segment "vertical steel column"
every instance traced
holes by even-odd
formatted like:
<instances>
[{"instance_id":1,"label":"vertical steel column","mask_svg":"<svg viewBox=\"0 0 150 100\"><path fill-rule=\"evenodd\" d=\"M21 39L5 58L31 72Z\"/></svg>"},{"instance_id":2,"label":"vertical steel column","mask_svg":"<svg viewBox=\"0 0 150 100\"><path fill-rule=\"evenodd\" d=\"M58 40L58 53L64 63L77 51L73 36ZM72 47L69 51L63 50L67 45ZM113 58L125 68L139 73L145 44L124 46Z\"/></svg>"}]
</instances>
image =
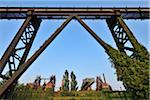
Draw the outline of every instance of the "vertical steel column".
<instances>
[{"instance_id":1,"label":"vertical steel column","mask_svg":"<svg viewBox=\"0 0 150 100\"><path fill-rule=\"evenodd\" d=\"M65 27L72 19L74 17L73 16L69 17L56 31L47 39L49 40L46 40L42 46L29 58L26 62L21 65L20 66L20 67L12 76L8 81L6 81L4 85L2 85L4 86L0 88L0 95L1 97L4 93L5 95L5 93L14 82L20 78L20 77L28 68L38 57L47 47L56 37L57 35L58 37L58 35Z\"/></svg>"},{"instance_id":2,"label":"vertical steel column","mask_svg":"<svg viewBox=\"0 0 150 100\"><path fill-rule=\"evenodd\" d=\"M14 72L19 69L19 66L23 63L24 63L28 55L30 49L32 45L34 39L36 35L36 34L41 22L41 20L36 18L35 16L28 16L28 18L26 19L16 35L5 52L0 61L0 77L4 79L8 79L12 76L13 72ZM5 64L8 64L9 70L5 75L2 75L3 70L7 65ZM18 54L21 52L23 54Z\"/></svg>"},{"instance_id":3,"label":"vertical steel column","mask_svg":"<svg viewBox=\"0 0 150 100\"><path fill-rule=\"evenodd\" d=\"M112 18L108 19L106 19L107 24L110 30L115 41L118 48L121 52L123 52L127 53L126 50L130 51L133 53L130 56L133 58L139 58L145 55L147 59L147 57L148 53L145 47L140 44L136 39L131 31L125 23L121 17L115 17L113 16ZM130 44L131 42L132 47L130 47L126 45L128 41ZM142 52L143 49L143 53L141 55L140 52Z\"/></svg>"}]
</instances>

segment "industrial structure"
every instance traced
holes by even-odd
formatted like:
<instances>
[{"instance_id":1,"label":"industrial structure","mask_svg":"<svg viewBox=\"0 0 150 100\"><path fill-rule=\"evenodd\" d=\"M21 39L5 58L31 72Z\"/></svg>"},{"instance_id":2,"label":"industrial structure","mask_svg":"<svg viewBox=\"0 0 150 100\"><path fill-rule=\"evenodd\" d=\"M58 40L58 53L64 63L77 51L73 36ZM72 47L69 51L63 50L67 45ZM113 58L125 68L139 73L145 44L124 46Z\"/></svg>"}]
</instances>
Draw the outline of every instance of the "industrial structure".
<instances>
[{"instance_id":1,"label":"industrial structure","mask_svg":"<svg viewBox=\"0 0 150 100\"><path fill-rule=\"evenodd\" d=\"M104 90L105 91L106 90L106 91L112 91L112 89L110 85L106 81L104 74L103 74L103 80L101 78L100 76L98 76L96 77L96 81L95 81L95 78L85 78L85 79L83 79L82 86L81 86L81 91L88 91L88 90L92 90L91 86L93 85L93 83L95 83L96 82L96 91L101 91L101 90ZM104 81L103 81L104 80Z\"/></svg>"},{"instance_id":2,"label":"industrial structure","mask_svg":"<svg viewBox=\"0 0 150 100\"><path fill-rule=\"evenodd\" d=\"M112 91L112 88L106 81L104 74L103 75L103 80L104 80L103 82L100 76L97 76L96 78L96 91L105 90Z\"/></svg>"},{"instance_id":3,"label":"industrial structure","mask_svg":"<svg viewBox=\"0 0 150 100\"><path fill-rule=\"evenodd\" d=\"M150 14L150 9L148 8L127 8L129 7L123 8L44 8L38 7L34 8L28 7L0 7L0 19L25 19L25 20L8 47L0 60L0 78L1 78L6 81L0 89L0 96L7 94L15 85L17 81L22 75L38 57L51 43L71 20L77 20L90 34L105 50L108 55L109 55L109 51L111 47L100 38L83 20L84 19L95 19L99 20L102 19L106 20L106 22L110 30L115 41L119 51L127 54L128 49L133 54L129 55L132 58L138 59L138 57L142 57L135 51L139 50L136 48L140 46L140 45L129 28L128 27L123 20L124 19L149 19L150 17L149 12ZM45 19L66 19L64 23L51 35L35 53L28 59L27 58L30 50L39 28L42 20L44 20ZM3 73L5 67L8 67L8 74L7 76L6 73ZM126 44L127 42L131 42L132 47L128 47ZM17 52L21 50L23 51L22 55L21 55ZM22 42L22 47L20 44L18 48L18 42ZM20 63L15 63L16 61ZM147 53L144 54L147 56Z\"/></svg>"},{"instance_id":4,"label":"industrial structure","mask_svg":"<svg viewBox=\"0 0 150 100\"><path fill-rule=\"evenodd\" d=\"M95 79L93 78L87 78L83 79L83 82L81 87L81 91L91 90L91 86L95 81Z\"/></svg>"},{"instance_id":5,"label":"industrial structure","mask_svg":"<svg viewBox=\"0 0 150 100\"><path fill-rule=\"evenodd\" d=\"M49 78L41 78L41 76L37 76L33 83L27 83L27 85L26 86L30 88L32 88L36 90L39 88L42 88L45 92L45 90L50 88L51 89L54 91L55 87L56 79L55 75L53 75ZM44 81L43 85L41 85L41 80L45 80ZM46 80L48 80L47 84L46 81Z\"/></svg>"}]
</instances>

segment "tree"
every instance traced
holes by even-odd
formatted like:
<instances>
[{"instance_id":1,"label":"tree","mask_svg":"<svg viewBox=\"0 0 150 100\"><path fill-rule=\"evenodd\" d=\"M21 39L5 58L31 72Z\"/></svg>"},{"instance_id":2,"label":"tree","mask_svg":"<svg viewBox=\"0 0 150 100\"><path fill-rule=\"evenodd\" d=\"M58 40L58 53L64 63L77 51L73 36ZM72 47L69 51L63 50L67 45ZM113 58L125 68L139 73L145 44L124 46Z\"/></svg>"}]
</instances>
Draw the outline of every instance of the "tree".
<instances>
[{"instance_id":1,"label":"tree","mask_svg":"<svg viewBox=\"0 0 150 100\"><path fill-rule=\"evenodd\" d=\"M62 79L63 83L62 86L62 90L67 91L69 91L69 74L67 70L65 70L65 74L63 76L63 81Z\"/></svg>"},{"instance_id":2,"label":"tree","mask_svg":"<svg viewBox=\"0 0 150 100\"><path fill-rule=\"evenodd\" d=\"M77 91L78 86L77 88L77 83L75 74L74 74L72 70L70 77L71 75L71 90L75 91L76 89Z\"/></svg>"}]
</instances>

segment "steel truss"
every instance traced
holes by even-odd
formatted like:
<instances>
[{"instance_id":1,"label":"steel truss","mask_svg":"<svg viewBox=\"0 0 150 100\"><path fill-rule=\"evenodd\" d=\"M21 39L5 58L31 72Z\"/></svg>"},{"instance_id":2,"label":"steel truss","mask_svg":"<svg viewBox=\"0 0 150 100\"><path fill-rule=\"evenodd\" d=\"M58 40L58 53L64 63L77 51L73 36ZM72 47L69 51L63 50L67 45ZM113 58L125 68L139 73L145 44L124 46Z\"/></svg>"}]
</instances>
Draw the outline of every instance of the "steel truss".
<instances>
[{"instance_id":1,"label":"steel truss","mask_svg":"<svg viewBox=\"0 0 150 100\"><path fill-rule=\"evenodd\" d=\"M20 65L24 63L26 60L32 45L38 29L40 25L41 21L41 20L38 19L34 16L28 16L26 20L24 22L19 30L11 42L9 46L2 57L0 61L0 77L4 80L6 80L10 79L17 70L20 69ZM2 72L3 72L4 68L6 68L7 66L9 70L3 75ZM31 13L30 11L29 13Z\"/></svg>"},{"instance_id":2,"label":"steel truss","mask_svg":"<svg viewBox=\"0 0 150 100\"><path fill-rule=\"evenodd\" d=\"M132 32L125 23L121 17L113 17L109 19L106 19L107 24L111 32L117 46L119 50L120 51L125 53L128 54L127 52L130 51L131 53L129 56L133 58L136 58L137 55L136 55L135 51L138 50L139 46L141 46L141 44L137 41ZM131 44L130 48L128 43L128 45L127 46L127 42Z\"/></svg>"},{"instance_id":3,"label":"steel truss","mask_svg":"<svg viewBox=\"0 0 150 100\"><path fill-rule=\"evenodd\" d=\"M0 96L1 96L5 93L6 93L9 88L14 82L20 78L20 77L28 68L37 58L46 48L56 37L64 28L71 20L73 16L69 17L55 32L51 35L49 39L45 41L43 45L30 57L26 62L21 64L19 69L16 71L14 73L10 79L8 79L0 90Z\"/></svg>"},{"instance_id":4,"label":"steel truss","mask_svg":"<svg viewBox=\"0 0 150 100\"><path fill-rule=\"evenodd\" d=\"M26 17L25 15L26 19L14 38L5 52L0 61L0 76L1 78L6 79L6 81L3 86L3 87L0 88L0 96L1 96L8 92L9 88L13 85L29 67L38 57L51 43L59 34L72 19L76 19L89 33L103 48L107 51L111 46L106 43L87 25L86 24L82 19L86 19L81 15L82 11L80 11L80 14L76 13L67 13L65 18L67 18L65 22L51 35L35 53L27 60L26 61L29 52L31 48L32 44L40 25L42 17L38 17L42 15L37 15L35 14L40 14L39 11L37 11L35 12L35 9L30 10L26 13L27 12L22 10L16 9L20 11L17 12L23 12L27 15ZM122 15L120 15L120 12L116 12L116 9L114 15L110 14L108 18L105 18L109 28L117 45L118 49L122 52L127 52L124 50L129 50L134 52L134 49L137 48L137 44L139 44L136 39L133 35L132 33L124 22L122 18ZM9 75L7 76L2 74L3 71L6 66L7 64L9 68ZM133 48L126 47L125 45L128 41L132 44ZM14 9L9 9L6 11L0 12L1 15L0 16L1 17L3 16L4 12L7 13ZM18 51L22 51L23 49L23 52L21 56L18 52ZM43 12L44 8L43 10L42 8L42 13L45 13L46 15L47 11ZM88 13L92 13L92 11L84 13L86 15ZM23 42L21 43L23 44L18 46L19 42ZM148 17L141 17L144 18L149 18L149 14ZM51 13L48 13L49 14L53 14L51 10ZM80 10L82 9L78 9L77 12ZM16 61L17 59L18 63L16 63ZM137 17L134 19L138 18L140 17ZM3 10L1 9L0 9L1 11ZM149 13L149 8L148 11ZM65 14L64 10L63 11Z\"/></svg>"},{"instance_id":5,"label":"steel truss","mask_svg":"<svg viewBox=\"0 0 150 100\"><path fill-rule=\"evenodd\" d=\"M14 72L14 73L10 79L8 79L0 90L0 95L3 95L6 91L7 90L8 90L10 86L20 78L20 77L28 68L37 58L50 44L58 35L65 27L73 18L77 19L82 26L96 39L99 44L103 46L106 50L109 49L109 45L108 45L97 35L96 34L92 29L83 22L79 16L74 15L70 16L57 30L47 39L49 40L46 40L40 48L25 62L21 64L23 65L20 65L20 68Z\"/></svg>"}]
</instances>

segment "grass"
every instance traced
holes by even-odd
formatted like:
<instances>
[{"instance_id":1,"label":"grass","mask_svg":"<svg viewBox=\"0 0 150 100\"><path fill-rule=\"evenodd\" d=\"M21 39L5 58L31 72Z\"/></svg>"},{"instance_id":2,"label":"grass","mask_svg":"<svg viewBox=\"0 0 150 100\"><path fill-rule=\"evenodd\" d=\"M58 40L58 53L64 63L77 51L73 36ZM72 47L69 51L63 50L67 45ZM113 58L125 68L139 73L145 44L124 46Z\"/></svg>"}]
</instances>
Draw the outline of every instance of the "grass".
<instances>
[{"instance_id":1,"label":"grass","mask_svg":"<svg viewBox=\"0 0 150 100\"><path fill-rule=\"evenodd\" d=\"M132 94L125 91L72 91L54 92L50 89L48 89L45 91L44 91L40 88L39 88L36 90L30 88L24 87L18 87L20 88L16 88L12 94L11 92L11 95L7 98L10 100L133 100Z\"/></svg>"}]
</instances>

